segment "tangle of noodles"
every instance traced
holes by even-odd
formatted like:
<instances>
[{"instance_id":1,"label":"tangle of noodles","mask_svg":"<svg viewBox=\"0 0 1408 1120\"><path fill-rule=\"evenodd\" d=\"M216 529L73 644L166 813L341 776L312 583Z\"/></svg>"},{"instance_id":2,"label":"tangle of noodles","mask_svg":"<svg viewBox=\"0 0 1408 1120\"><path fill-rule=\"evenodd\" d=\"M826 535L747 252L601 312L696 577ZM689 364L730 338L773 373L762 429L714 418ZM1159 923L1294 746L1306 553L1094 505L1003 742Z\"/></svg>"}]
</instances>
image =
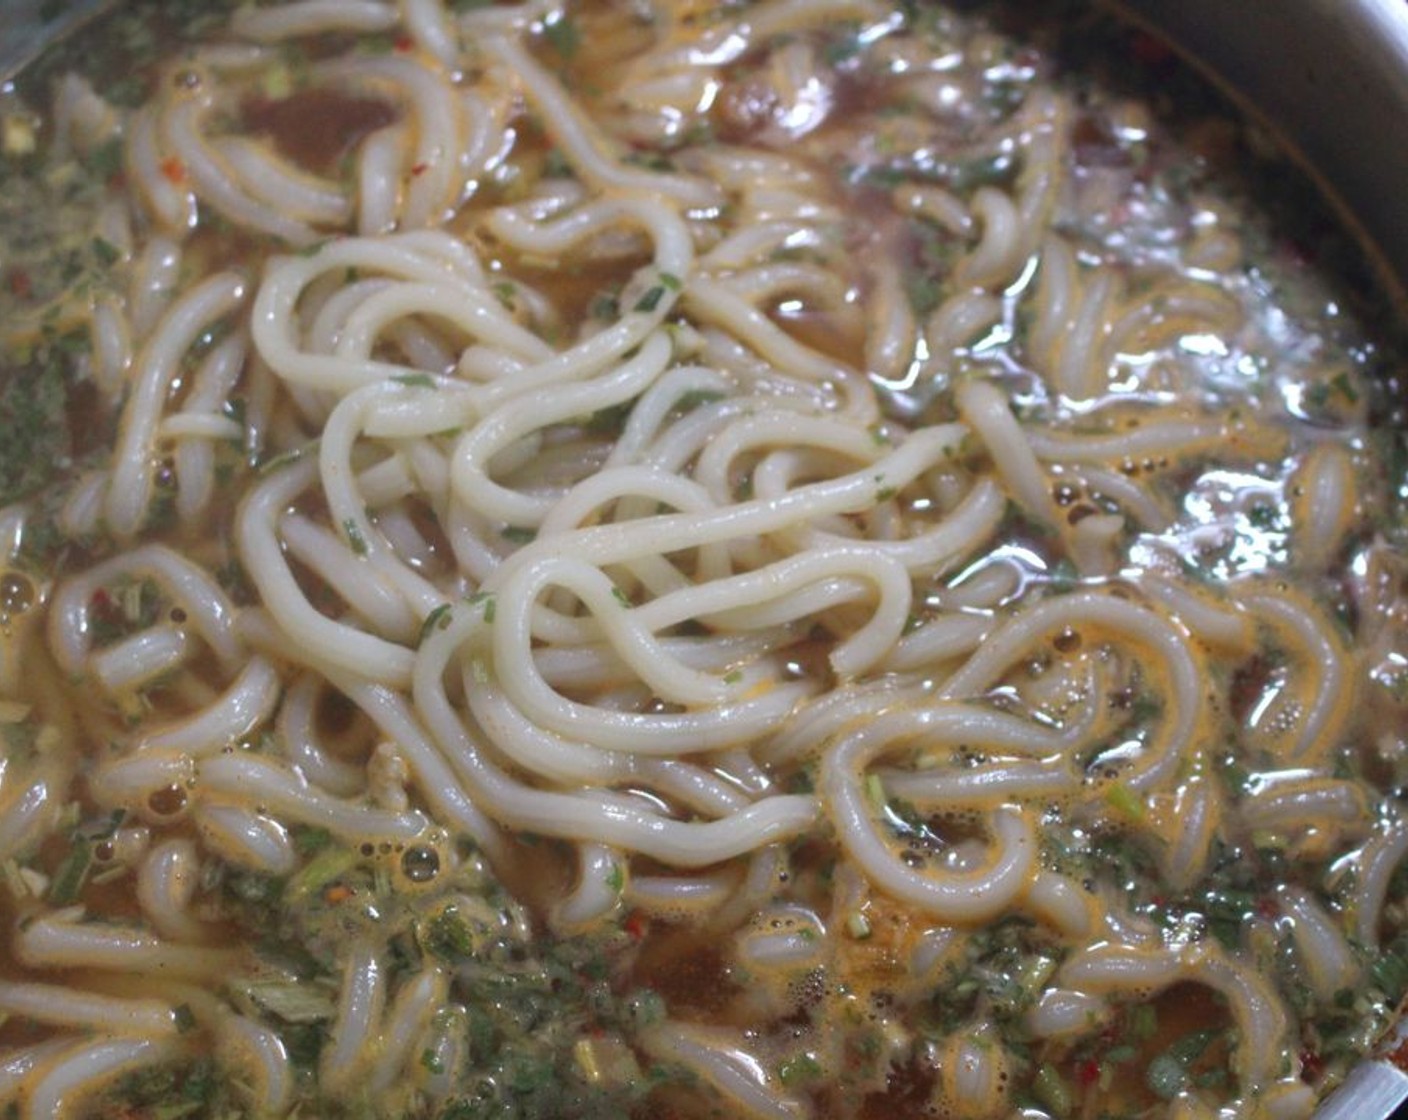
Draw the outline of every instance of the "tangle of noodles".
<instances>
[{"instance_id":1,"label":"tangle of noodles","mask_svg":"<svg viewBox=\"0 0 1408 1120\"><path fill-rule=\"evenodd\" d=\"M1187 85L1158 43L1074 12L1057 28L1020 6L837 0L352 0L198 7L133 0L132 10L0 92L0 1105L13 1117L768 1118L1305 1118L1390 1027L1408 976L1408 619L1402 378L1338 293L1247 200L1231 165L1273 161L1238 123L1190 105L1175 119L1093 59L1070 76L1057 67L1082 37L1145 58L1160 89Z\"/></svg>"}]
</instances>

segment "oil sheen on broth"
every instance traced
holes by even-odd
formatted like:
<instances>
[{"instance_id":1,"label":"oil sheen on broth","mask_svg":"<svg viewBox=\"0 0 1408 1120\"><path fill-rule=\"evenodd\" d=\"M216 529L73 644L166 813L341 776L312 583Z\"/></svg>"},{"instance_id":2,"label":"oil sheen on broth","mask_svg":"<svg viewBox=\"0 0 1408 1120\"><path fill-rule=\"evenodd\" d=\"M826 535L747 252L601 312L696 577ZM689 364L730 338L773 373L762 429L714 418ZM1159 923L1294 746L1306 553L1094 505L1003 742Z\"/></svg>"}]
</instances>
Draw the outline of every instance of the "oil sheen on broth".
<instances>
[{"instance_id":1,"label":"oil sheen on broth","mask_svg":"<svg viewBox=\"0 0 1408 1120\"><path fill-rule=\"evenodd\" d=\"M1099 32L1153 74L1154 97L1068 61L1056 24L1093 36L1080 7L1033 29L997 9L839 0L454 3L309 0L221 14L153 5L98 30L111 49L47 60L3 94L0 284L0 613L0 1103L18 1117L1027 1117L1305 1117L1387 1029L1408 980L1403 789L1408 678L1398 371L1292 240L1228 168L1261 159L1263 141L1227 118L1162 112L1190 83L1153 41Z\"/></svg>"}]
</instances>

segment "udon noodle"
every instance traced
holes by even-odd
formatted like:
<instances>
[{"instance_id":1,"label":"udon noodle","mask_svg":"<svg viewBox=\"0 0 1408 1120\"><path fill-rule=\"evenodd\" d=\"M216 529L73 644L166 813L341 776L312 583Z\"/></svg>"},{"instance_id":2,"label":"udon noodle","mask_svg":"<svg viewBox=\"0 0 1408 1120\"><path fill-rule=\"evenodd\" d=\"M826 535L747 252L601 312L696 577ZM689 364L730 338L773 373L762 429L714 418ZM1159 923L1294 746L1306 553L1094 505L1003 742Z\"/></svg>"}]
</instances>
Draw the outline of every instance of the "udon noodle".
<instances>
[{"instance_id":1,"label":"udon noodle","mask_svg":"<svg viewBox=\"0 0 1408 1120\"><path fill-rule=\"evenodd\" d=\"M22 1117L1028 1117L1304 1118L1389 1026L1408 979L1405 885L1408 703L1402 448L1379 350L1293 248L1211 171L1242 135L1224 119L1170 128L1125 88L1059 72L1058 51L939 5L833 0L464 3L301 0L235 10L106 81L67 70L41 117L11 89L5 98L4 399L0 815L0 1105Z\"/></svg>"}]
</instances>

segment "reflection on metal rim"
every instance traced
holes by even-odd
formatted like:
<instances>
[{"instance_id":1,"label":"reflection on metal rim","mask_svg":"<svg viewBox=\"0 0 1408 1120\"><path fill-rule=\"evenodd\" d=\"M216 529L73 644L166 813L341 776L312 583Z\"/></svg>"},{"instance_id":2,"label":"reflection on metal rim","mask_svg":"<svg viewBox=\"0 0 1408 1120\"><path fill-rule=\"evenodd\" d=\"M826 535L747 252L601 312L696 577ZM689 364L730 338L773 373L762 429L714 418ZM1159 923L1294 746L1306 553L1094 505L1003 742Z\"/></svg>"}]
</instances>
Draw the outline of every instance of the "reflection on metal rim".
<instances>
[{"instance_id":1,"label":"reflection on metal rim","mask_svg":"<svg viewBox=\"0 0 1408 1120\"><path fill-rule=\"evenodd\" d=\"M1364 1064L1353 1070L1342 1086L1326 1100L1315 1115L1315 1120L1374 1120L1390 1117L1395 1108L1408 1099L1408 1075L1386 1061L1377 1061Z\"/></svg>"},{"instance_id":2,"label":"reflection on metal rim","mask_svg":"<svg viewBox=\"0 0 1408 1120\"><path fill-rule=\"evenodd\" d=\"M1344 210L1379 249L1401 285L1408 286L1408 208L1403 205L1403 185L1408 182L1408 5L1401 0L1278 0L1272 3L1228 3L1224 0L1122 0L1124 6L1171 38L1243 96L1285 135L1329 184Z\"/></svg>"}]
</instances>

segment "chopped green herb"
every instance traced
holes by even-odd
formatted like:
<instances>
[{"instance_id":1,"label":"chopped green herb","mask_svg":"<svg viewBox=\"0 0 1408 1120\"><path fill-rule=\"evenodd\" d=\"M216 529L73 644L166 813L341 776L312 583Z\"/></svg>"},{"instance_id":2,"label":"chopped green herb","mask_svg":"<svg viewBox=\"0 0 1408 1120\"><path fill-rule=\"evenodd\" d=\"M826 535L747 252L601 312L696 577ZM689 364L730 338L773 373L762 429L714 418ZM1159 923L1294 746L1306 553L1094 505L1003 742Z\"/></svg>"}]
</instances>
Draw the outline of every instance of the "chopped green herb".
<instances>
[{"instance_id":1,"label":"chopped green herb","mask_svg":"<svg viewBox=\"0 0 1408 1120\"><path fill-rule=\"evenodd\" d=\"M814 1080L821 1076L822 1068L816 1059L809 1054L803 1053L786 1060L778 1068L778 1076L783 1085L791 1087Z\"/></svg>"},{"instance_id":2,"label":"chopped green herb","mask_svg":"<svg viewBox=\"0 0 1408 1120\"><path fill-rule=\"evenodd\" d=\"M1049 1063L1042 1063L1035 1074L1032 1084L1032 1093L1037 1102L1047 1108L1057 1117L1065 1117L1071 1113L1074 1101L1071 1091L1055 1067Z\"/></svg>"},{"instance_id":3,"label":"chopped green herb","mask_svg":"<svg viewBox=\"0 0 1408 1120\"><path fill-rule=\"evenodd\" d=\"M595 297L591 305L591 317L598 320L612 320L620 315L620 301L616 295L604 294Z\"/></svg>"},{"instance_id":4,"label":"chopped green herb","mask_svg":"<svg viewBox=\"0 0 1408 1120\"><path fill-rule=\"evenodd\" d=\"M1178 1096L1188 1086L1189 1078L1185 1066L1170 1054L1161 1054L1152 1060L1146 1070L1146 1084L1153 1094L1163 1100L1171 1100Z\"/></svg>"},{"instance_id":5,"label":"chopped green herb","mask_svg":"<svg viewBox=\"0 0 1408 1120\"><path fill-rule=\"evenodd\" d=\"M422 932L422 944L426 951L450 964L454 964L469 958L474 954L477 942L470 924L455 905L448 905L429 919Z\"/></svg>"},{"instance_id":6,"label":"chopped green herb","mask_svg":"<svg viewBox=\"0 0 1408 1120\"><path fill-rule=\"evenodd\" d=\"M580 46L580 32L574 20L565 15L560 15L544 24L543 31L544 37L551 47L565 60L570 60L577 52Z\"/></svg>"},{"instance_id":7,"label":"chopped green herb","mask_svg":"<svg viewBox=\"0 0 1408 1120\"><path fill-rule=\"evenodd\" d=\"M998 186L1007 184L1015 177L1018 163L1010 153L1003 152L995 155L981 157L954 165L947 176L950 186L955 190L962 192L974 191L981 186Z\"/></svg>"},{"instance_id":8,"label":"chopped green herb","mask_svg":"<svg viewBox=\"0 0 1408 1120\"><path fill-rule=\"evenodd\" d=\"M1138 1003L1132 1007L1129 1017L1129 1032L1136 1040L1146 1041L1154 1036L1157 1032L1157 1011L1152 1003Z\"/></svg>"},{"instance_id":9,"label":"chopped green herb","mask_svg":"<svg viewBox=\"0 0 1408 1120\"><path fill-rule=\"evenodd\" d=\"M284 467L294 464L310 454L316 454L320 444L320 440L314 440L309 443L297 448L276 455L260 464L258 469L261 476L270 474Z\"/></svg>"},{"instance_id":10,"label":"chopped green herb","mask_svg":"<svg viewBox=\"0 0 1408 1120\"><path fill-rule=\"evenodd\" d=\"M703 405L726 399L726 393L712 390L692 390L683 394L677 399L675 408L682 413L687 413Z\"/></svg>"},{"instance_id":11,"label":"chopped green herb","mask_svg":"<svg viewBox=\"0 0 1408 1120\"><path fill-rule=\"evenodd\" d=\"M436 629L443 630L449 627L452 617L452 606L447 603L438 606L431 611L423 621L419 635L419 642L423 643Z\"/></svg>"},{"instance_id":12,"label":"chopped green herb","mask_svg":"<svg viewBox=\"0 0 1408 1120\"><path fill-rule=\"evenodd\" d=\"M124 158L122 141L118 138L114 138L96 147L87 154L84 161L85 165L99 181L106 181L123 169Z\"/></svg>"},{"instance_id":13,"label":"chopped green herb","mask_svg":"<svg viewBox=\"0 0 1408 1120\"><path fill-rule=\"evenodd\" d=\"M1136 822L1144 820L1147 814L1144 804L1135 793L1122 783L1113 781L1105 790L1105 801L1122 816L1131 821Z\"/></svg>"},{"instance_id":14,"label":"chopped green herb","mask_svg":"<svg viewBox=\"0 0 1408 1120\"><path fill-rule=\"evenodd\" d=\"M259 1007L287 1023L308 1024L330 1021L336 1014L335 992L309 982L261 981L243 984L243 992Z\"/></svg>"},{"instance_id":15,"label":"chopped green herb","mask_svg":"<svg viewBox=\"0 0 1408 1120\"><path fill-rule=\"evenodd\" d=\"M94 857L94 846L91 840L75 837L69 850L54 875L48 891L48 902L57 907L70 905L78 899L90 875Z\"/></svg>"},{"instance_id":16,"label":"chopped green herb","mask_svg":"<svg viewBox=\"0 0 1408 1120\"><path fill-rule=\"evenodd\" d=\"M94 237L91 244L94 255L100 264L106 267L110 266L120 259L120 251L103 237Z\"/></svg>"},{"instance_id":17,"label":"chopped green herb","mask_svg":"<svg viewBox=\"0 0 1408 1120\"><path fill-rule=\"evenodd\" d=\"M1219 1037L1219 1032L1211 1029L1192 1031L1181 1038L1171 1046L1167 1052L1173 1059L1186 1066L1198 1060Z\"/></svg>"},{"instance_id":18,"label":"chopped green herb","mask_svg":"<svg viewBox=\"0 0 1408 1120\"><path fill-rule=\"evenodd\" d=\"M302 824L295 824L289 831L295 848L301 856L312 856L328 848L333 842L333 835L326 828Z\"/></svg>"},{"instance_id":19,"label":"chopped green herb","mask_svg":"<svg viewBox=\"0 0 1408 1120\"><path fill-rule=\"evenodd\" d=\"M289 879L282 893L288 900L295 901L329 886L357 865L359 857L349 849L337 846L320 850Z\"/></svg>"},{"instance_id":20,"label":"chopped green herb","mask_svg":"<svg viewBox=\"0 0 1408 1120\"><path fill-rule=\"evenodd\" d=\"M575 178L574 168L564 152L555 146L546 153L542 173L545 178L554 179L570 179Z\"/></svg>"},{"instance_id":21,"label":"chopped green herb","mask_svg":"<svg viewBox=\"0 0 1408 1120\"><path fill-rule=\"evenodd\" d=\"M369 545L366 538L357 522L351 518L347 518L342 522L344 533L353 552L360 557L365 557L369 552Z\"/></svg>"}]
</instances>

